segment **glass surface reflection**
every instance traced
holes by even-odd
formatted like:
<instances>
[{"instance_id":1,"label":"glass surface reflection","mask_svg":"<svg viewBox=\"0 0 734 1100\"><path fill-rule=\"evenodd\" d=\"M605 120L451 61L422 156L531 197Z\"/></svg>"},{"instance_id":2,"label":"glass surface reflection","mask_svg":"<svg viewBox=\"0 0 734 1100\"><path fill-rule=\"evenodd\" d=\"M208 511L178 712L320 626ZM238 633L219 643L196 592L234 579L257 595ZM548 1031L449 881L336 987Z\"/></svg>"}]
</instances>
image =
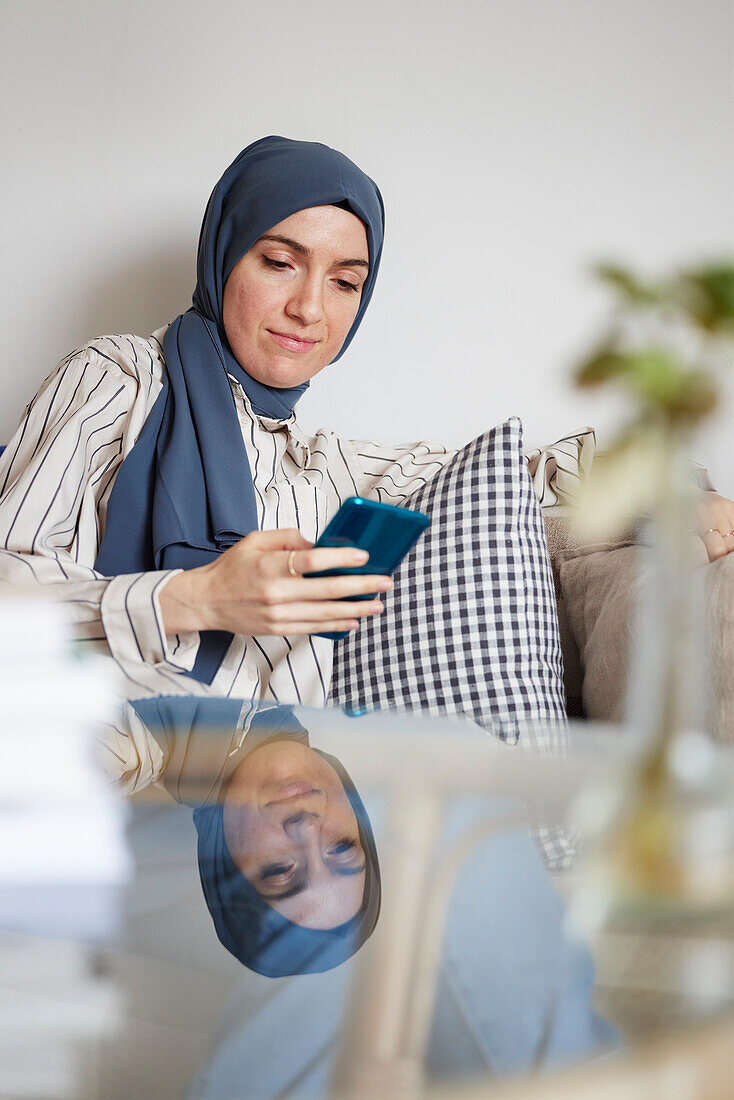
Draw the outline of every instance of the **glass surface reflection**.
<instances>
[{"instance_id":1,"label":"glass surface reflection","mask_svg":"<svg viewBox=\"0 0 734 1100\"><path fill-rule=\"evenodd\" d=\"M589 1060L619 1044L617 1033L594 1008L594 969L587 945L567 933L565 905L543 858L525 804L539 793L565 807L574 773L563 761L526 757L467 722L378 714L353 719L340 712L253 704L229 698L161 697L126 703L99 741L107 776L126 794L127 842L134 869L106 943L79 948L85 983L115 992L116 1010L105 1031L73 1036L77 1071L55 1095L66 1097L306 1097L419 1094L433 1082L516 1074ZM31 975L36 957L51 974L54 945L29 938L13 947L16 968ZM41 1058L45 1039L31 1026L24 1059ZM58 1019L66 1017L73 991L58 1004Z\"/></svg>"},{"instance_id":2,"label":"glass surface reflection","mask_svg":"<svg viewBox=\"0 0 734 1100\"><path fill-rule=\"evenodd\" d=\"M307 730L297 720L291 707L263 707L253 710L238 700L160 698L135 701L132 707L165 751L164 785L178 800L194 806L199 874L206 902L221 943L248 968L271 978L326 971L348 959L373 932L380 909L380 873L373 833L365 807L349 774L336 757L311 747Z\"/></svg>"}]
</instances>

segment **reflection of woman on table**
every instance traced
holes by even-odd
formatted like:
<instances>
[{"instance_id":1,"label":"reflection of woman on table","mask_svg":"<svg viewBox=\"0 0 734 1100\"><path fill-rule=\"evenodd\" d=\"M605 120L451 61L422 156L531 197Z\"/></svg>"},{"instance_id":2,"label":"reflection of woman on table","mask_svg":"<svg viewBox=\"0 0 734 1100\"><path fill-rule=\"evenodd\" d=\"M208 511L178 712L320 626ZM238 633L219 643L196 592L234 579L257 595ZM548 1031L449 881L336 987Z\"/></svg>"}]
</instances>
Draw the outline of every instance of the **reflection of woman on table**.
<instances>
[{"instance_id":1,"label":"reflection of woman on table","mask_svg":"<svg viewBox=\"0 0 734 1100\"><path fill-rule=\"evenodd\" d=\"M429 1072L444 1076L489 1072L499 1075L591 1057L617 1041L614 1032L592 1009L593 969L586 946L566 934L565 911L525 827L514 825L475 845L460 870L452 894L437 975L437 993L428 1058ZM253 1096L326 1095L354 975L349 941L333 941L321 930L299 929L281 916L248 941L249 930L237 924L243 913L262 913L259 904L223 911L221 884L221 832L212 847L199 827L199 868L220 942L249 968L234 976L235 986L225 998L209 1064L199 1070L191 1096L234 1096L245 1079ZM269 745L306 747L306 732L299 722L323 724L323 711L257 708L236 699L165 698L135 701L127 717L131 726L145 722L161 748L163 784L177 801L210 810L212 821L223 820L217 809L241 766ZM191 835L176 806L160 806L158 818L148 802L131 838L140 862L152 861L157 870L176 864L188 884L185 862L191 859ZM496 799L465 797L458 793L446 799L434 855L438 872L460 839L494 818L516 818L517 807ZM169 959L179 950L202 982L190 930L201 907L201 892L174 883L176 920L171 928L170 906L156 878L153 898L162 909L162 933ZM366 884L361 931L351 945L355 950L373 928L380 896L376 849L367 812L349 777L332 755L321 757L334 770L359 823L359 842L374 872L372 888ZM363 793L380 844L390 843L384 818L386 790L374 780ZM132 889L143 892L135 905L145 913L146 935L157 938L142 868ZM271 781L253 772L242 784L267 790ZM436 732L429 722L413 722L410 728L429 737ZM109 739L108 771L115 774L115 734ZM382 766L386 785L394 779L394 765L388 757ZM335 821L347 825L343 839L354 840L340 806ZM464 723L464 734L485 740L473 724ZM201 957L214 963L206 944L200 943ZM228 832L223 843L237 848L237 837ZM252 837L245 839L246 859L253 853ZM349 767L359 784L358 760ZM255 874L271 861L255 861ZM268 979L275 974L287 975L274 984ZM238 887L231 897L243 899ZM136 734L144 745L151 738Z\"/></svg>"},{"instance_id":2,"label":"reflection of woman on table","mask_svg":"<svg viewBox=\"0 0 734 1100\"><path fill-rule=\"evenodd\" d=\"M220 942L246 967L270 978L325 971L349 958L372 933L380 912L380 872L370 821L355 786L339 760L310 746L307 732L288 706L267 706L257 709L239 699L172 696L139 700L127 707L129 723L145 727L145 741L154 740L163 755L162 783L175 800L193 807L200 883ZM103 762L113 772L114 734L102 744Z\"/></svg>"},{"instance_id":3,"label":"reflection of woman on table","mask_svg":"<svg viewBox=\"0 0 734 1100\"><path fill-rule=\"evenodd\" d=\"M162 782L172 796L194 808L199 872L205 899L221 943L248 968L269 977L321 972L343 963L373 932L380 910L380 873L371 825L355 785L339 760L310 746L308 733L287 706L255 708L238 699L169 697L138 700L129 706L128 722L145 724L147 737L159 745L163 760ZM110 740L103 749L108 769L112 761Z\"/></svg>"}]
</instances>

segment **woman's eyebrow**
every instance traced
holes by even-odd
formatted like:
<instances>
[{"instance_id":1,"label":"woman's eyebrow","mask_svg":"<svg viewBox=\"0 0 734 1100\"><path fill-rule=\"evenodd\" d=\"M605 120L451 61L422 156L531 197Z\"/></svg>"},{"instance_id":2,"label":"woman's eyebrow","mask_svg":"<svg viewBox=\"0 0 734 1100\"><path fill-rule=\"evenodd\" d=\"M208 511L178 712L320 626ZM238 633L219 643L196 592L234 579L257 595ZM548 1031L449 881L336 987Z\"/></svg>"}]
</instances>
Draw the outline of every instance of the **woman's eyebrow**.
<instances>
[{"instance_id":1,"label":"woman's eyebrow","mask_svg":"<svg viewBox=\"0 0 734 1100\"><path fill-rule=\"evenodd\" d=\"M269 234L265 234L258 241L271 241L283 244L295 251L305 256L310 258L313 254L310 248L295 240L284 236ZM333 266L359 266L368 269L370 264L362 258L349 258L337 260Z\"/></svg>"}]
</instances>

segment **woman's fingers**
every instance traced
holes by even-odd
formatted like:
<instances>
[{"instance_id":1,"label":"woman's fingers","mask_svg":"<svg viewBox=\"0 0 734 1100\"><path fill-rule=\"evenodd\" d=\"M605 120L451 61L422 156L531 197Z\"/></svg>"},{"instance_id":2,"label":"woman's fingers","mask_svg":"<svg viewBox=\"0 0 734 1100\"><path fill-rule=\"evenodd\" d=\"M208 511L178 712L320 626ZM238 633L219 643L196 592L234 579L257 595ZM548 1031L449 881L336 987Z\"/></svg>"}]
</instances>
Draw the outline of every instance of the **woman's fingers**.
<instances>
[{"instance_id":1,"label":"woman's fingers","mask_svg":"<svg viewBox=\"0 0 734 1100\"><path fill-rule=\"evenodd\" d=\"M252 548L263 551L272 550L287 550L304 551L311 547L312 543L305 539L297 529L288 529L284 528L270 531L254 531L240 541L243 543L247 541Z\"/></svg>"},{"instance_id":2,"label":"woman's fingers","mask_svg":"<svg viewBox=\"0 0 734 1100\"><path fill-rule=\"evenodd\" d=\"M344 568L354 568L365 565L369 559L369 554L365 551L356 548L346 547L326 548L304 549L295 553L293 559L293 565L298 573L303 574L331 569Z\"/></svg>"},{"instance_id":3,"label":"woman's fingers","mask_svg":"<svg viewBox=\"0 0 734 1100\"><path fill-rule=\"evenodd\" d=\"M730 549L734 549L734 539L726 538L717 530L708 530L701 536L708 554L709 561L712 562L726 555Z\"/></svg>"},{"instance_id":4,"label":"woman's fingers","mask_svg":"<svg viewBox=\"0 0 734 1100\"><path fill-rule=\"evenodd\" d=\"M392 590L393 581L388 577L380 575L365 575L360 574L323 578L311 578L295 579L288 582L288 600L313 601L336 600Z\"/></svg>"},{"instance_id":5,"label":"woman's fingers","mask_svg":"<svg viewBox=\"0 0 734 1100\"><path fill-rule=\"evenodd\" d=\"M378 615L383 611L383 605L378 601L350 601L345 603L333 602L326 602L314 604L308 603L299 603L289 604L284 607L282 614L284 620L314 624L318 624L317 629L324 630L323 623L329 621L352 621L356 619Z\"/></svg>"},{"instance_id":6,"label":"woman's fingers","mask_svg":"<svg viewBox=\"0 0 734 1100\"><path fill-rule=\"evenodd\" d=\"M274 576L290 576L289 562L299 575L335 569L354 568L366 565L370 555L365 551L355 547L315 548L295 529L279 529L272 531L256 531L245 537L236 545L243 553L277 551L283 551L277 554L265 553L262 558L267 564L266 572Z\"/></svg>"},{"instance_id":7,"label":"woman's fingers","mask_svg":"<svg viewBox=\"0 0 734 1100\"><path fill-rule=\"evenodd\" d=\"M703 493L698 508L698 532L705 545L709 561L714 561L734 551L734 502L715 493Z\"/></svg>"},{"instance_id":8,"label":"woman's fingers","mask_svg":"<svg viewBox=\"0 0 734 1100\"><path fill-rule=\"evenodd\" d=\"M297 622L284 624L283 634L287 636L312 634L333 633L341 633L356 630L360 625L357 620L348 620L340 619L331 621L317 622Z\"/></svg>"},{"instance_id":9,"label":"woman's fingers","mask_svg":"<svg viewBox=\"0 0 734 1100\"><path fill-rule=\"evenodd\" d=\"M392 588L391 578L380 575L348 574L328 577L304 578L301 572L354 567L365 562L367 555L353 548L320 548L316 551L294 528L274 531L254 532L242 539L213 562L189 573L198 575L198 594L192 602L196 605L198 629L220 629L247 635L334 632L352 629L361 618L380 613L382 605L374 599L375 594ZM369 596L373 599L354 600L360 596Z\"/></svg>"}]
</instances>

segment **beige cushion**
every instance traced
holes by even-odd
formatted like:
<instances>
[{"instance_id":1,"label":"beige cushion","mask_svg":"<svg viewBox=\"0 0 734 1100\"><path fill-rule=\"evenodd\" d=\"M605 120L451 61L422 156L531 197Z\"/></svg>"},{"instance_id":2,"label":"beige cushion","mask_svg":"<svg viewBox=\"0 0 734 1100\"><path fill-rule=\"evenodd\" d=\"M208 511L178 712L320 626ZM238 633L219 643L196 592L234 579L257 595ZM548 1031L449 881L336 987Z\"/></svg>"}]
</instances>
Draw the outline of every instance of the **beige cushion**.
<instances>
[{"instance_id":1,"label":"beige cushion","mask_svg":"<svg viewBox=\"0 0 734 1100\"><path fill-rule=\"evenodd\" d=\"M566 694L568 715L572 717L583 717L585 713L582 696L583 670L575 635L570 624L566 602L560 580L559 567L567 552L572 552L587 548L589 543L581 540L572 525L570 508L566 506L556 506L542 510L554 579L560 636L564 666L564 686ZM632 536L625 532L613 545L625 545L632 541Z\"/></svg>"},{"instance_id":2,"label":"beige cushion","mask_svg":"<svg viewBox=\"0 0 734 1100\"><path fill-rule=\"evenodd\" d=\"M582 696L584 713L588 719L619 721L623 720L627 679L627 664L635 608L639 591L641 548L633 546L618 547L606 545L563 551L558 564L559 578L570 630L578 650L583 681Z\"/></svg>"},{"instance_id":3,"label":"beige cushion","mask_svg":"<svg viewBox=\"0 0 734 1100\"><path fill-rule=\"evenodd\" d=\"M565 549L559 553L556 565L567 621L578 652L583 679L582 696L584 711L589 719L620 721L624 718L628 662L642 577L651 550L645 547L601 545ZM734 741L734 558L734 553L705 567L706 625L709 642L709 691L711 732L720 740Z\"/></svg>"},{"instance_id":4,"label":"beige cushion","mask_svg":"<svg viewBox=\"0 0 734 1100\"><path fill-rule=\"evenodd\" d=\"M564 673L564 688L566 695L568 715L579 718L583 715L582 698L582 673L578 650L569 624L558 573L558 557L561 552L575 544L565 509L545 509L543 515L554 580L560 638L563 657Z\"/></svg>"}]
</instances>

